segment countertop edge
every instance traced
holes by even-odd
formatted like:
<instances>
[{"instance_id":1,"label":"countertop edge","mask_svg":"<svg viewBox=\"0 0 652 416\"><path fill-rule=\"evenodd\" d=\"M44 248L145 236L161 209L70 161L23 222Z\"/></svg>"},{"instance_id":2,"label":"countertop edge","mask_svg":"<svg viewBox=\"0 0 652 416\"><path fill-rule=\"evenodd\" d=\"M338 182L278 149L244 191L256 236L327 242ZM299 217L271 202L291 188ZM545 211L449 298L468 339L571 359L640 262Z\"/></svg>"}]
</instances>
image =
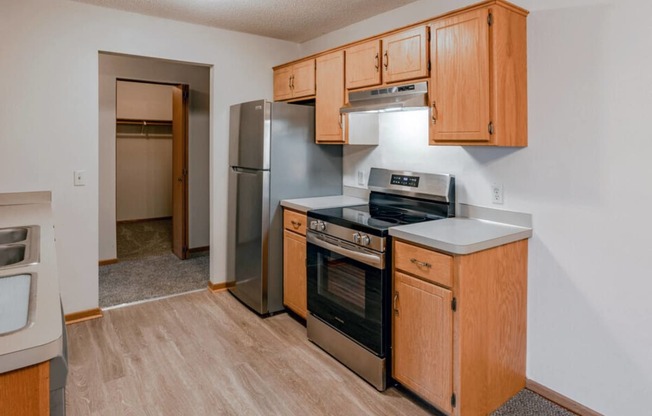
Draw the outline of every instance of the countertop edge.
<instances>
[{"instance_id":1,"label":"countertop edge","mask_svg":"<svg viewBox=\"0 0 652 416\"><path fill-rule=\"evenodd\" d=\"M304 213L306 213L311 210L318 209L343 207L366 204L367 201L358 197L347 195L337 195L333 196L285 199L280 202L282 207L292 209Z\"/></svg>"},{"instance_id":2,"label":"countertop edge","mask_svg":"<svg viewBox=\"0 0 652 416\"><path fill-rule=\"evenodd\" d=\"M38 364L42 362L48 361L60 355L63 345L63 333L60 333L58 337L51 341L44 344L27 349L8 353L5 355L11 357L11 361L9 363L2 359L7 357L0 356L0 374L16 370Z\"/></svg>"},{"instance_id":3,"label":"countertop edge","mask_svg":"<svg viewBox=\"0 0 652 416\"><path fill-rule=\"evenodd\" d=\"M422 245L436 250L456 255L466 255L507 244L532 237L532 228L518 227L523 229L520 231L496 238L466 245L458 245L445 242L432 237L427 237L400 230L394 230L390 229L390 235L397 238L410 242Z\"/></svg>"}]
</instances>

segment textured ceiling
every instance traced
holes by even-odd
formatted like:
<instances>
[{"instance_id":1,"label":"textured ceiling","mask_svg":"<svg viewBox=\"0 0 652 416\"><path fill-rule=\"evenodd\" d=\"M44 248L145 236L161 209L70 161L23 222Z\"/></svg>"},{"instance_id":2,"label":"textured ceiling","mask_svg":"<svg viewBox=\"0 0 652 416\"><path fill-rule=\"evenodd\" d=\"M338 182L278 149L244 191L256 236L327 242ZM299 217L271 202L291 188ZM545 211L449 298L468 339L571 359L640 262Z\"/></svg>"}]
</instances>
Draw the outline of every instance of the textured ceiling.
<instances>
[{"instance_id":1,"label":"textured ceiling","mask_svg":"<svg viewBox=\"0 0 652 416\"><path fill-rule=\"evenodd\" d=\"M303 42L381 13L403 6L417 0L74 0L81 2L106 7L226 29L296 42Z\"/></svg>"}]
</instances>

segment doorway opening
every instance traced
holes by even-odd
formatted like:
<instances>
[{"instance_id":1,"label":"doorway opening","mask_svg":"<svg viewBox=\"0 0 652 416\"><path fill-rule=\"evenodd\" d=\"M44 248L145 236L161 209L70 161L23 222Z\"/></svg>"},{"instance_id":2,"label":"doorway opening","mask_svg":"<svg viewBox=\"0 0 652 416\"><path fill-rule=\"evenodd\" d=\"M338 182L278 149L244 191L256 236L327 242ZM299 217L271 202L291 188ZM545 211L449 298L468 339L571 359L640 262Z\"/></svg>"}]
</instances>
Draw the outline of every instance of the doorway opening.
<instances>
[{"instance_id":1,"label":"doorway opening","mask_svg":"<svg viewBox=\"0 0 652 416\"><path fill-rule=\"evenodd\" d=\"M100 227L99 306L104 309L196 290L205 290L209 281L209 156L209 115L210 67L147 58L100 53Z\"/></svg>"}]
</instances>

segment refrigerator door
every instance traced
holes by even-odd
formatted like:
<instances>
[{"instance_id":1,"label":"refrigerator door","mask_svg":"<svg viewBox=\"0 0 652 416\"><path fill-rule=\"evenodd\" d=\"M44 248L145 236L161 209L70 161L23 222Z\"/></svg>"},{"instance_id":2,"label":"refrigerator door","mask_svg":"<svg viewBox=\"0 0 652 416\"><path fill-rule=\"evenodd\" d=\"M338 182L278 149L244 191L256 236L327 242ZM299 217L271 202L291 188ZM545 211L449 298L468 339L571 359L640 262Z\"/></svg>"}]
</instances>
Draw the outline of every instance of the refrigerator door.
<instances>
[{"instance_id":1,"label":"refrigerator door","mask_svg":"<svg viewBox=\"0 0 652 416\"><path fill-rule=\"evenodd\" d=\"M270 103L263 100L259 100L231 106L230 115L230 130L229 165L252 169L268 170L270 166Z\"/></svg>"},{"instance_id":2,"label":"refrigerator door","mask_svg":"<svg viewBox=\"0 0 652 416\"><path fill-rule=\"evenodd\" d=\"M235 285L229 288L232 293L251 308L260 314L267 314L268 254L268 232L270 220L269 215L269 188L270 172L266 171L237 168L231 168L229 174L229 250L227 270L234 279Z\"/></svg>"}]
</instances>

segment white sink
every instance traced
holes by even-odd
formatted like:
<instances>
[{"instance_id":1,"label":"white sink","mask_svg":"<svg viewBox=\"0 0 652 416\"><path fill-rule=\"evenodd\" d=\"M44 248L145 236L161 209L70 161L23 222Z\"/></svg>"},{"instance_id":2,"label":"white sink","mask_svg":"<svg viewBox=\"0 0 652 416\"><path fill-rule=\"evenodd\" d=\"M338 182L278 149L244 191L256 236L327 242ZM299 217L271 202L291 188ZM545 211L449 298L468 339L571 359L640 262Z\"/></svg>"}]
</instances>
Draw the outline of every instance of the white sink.
<instances>
[{"instance_id":1,"label":"white sink","mask_svg":"<svg viewBox=\"0 0 652 416\"><path fill-rule=\"evenodd\" d=\"M33 274L18 274L20 275L0 276L0 336L19 330L27 326L29 321L29 315L30 297Z\"/></svg>"}]
</instances>

